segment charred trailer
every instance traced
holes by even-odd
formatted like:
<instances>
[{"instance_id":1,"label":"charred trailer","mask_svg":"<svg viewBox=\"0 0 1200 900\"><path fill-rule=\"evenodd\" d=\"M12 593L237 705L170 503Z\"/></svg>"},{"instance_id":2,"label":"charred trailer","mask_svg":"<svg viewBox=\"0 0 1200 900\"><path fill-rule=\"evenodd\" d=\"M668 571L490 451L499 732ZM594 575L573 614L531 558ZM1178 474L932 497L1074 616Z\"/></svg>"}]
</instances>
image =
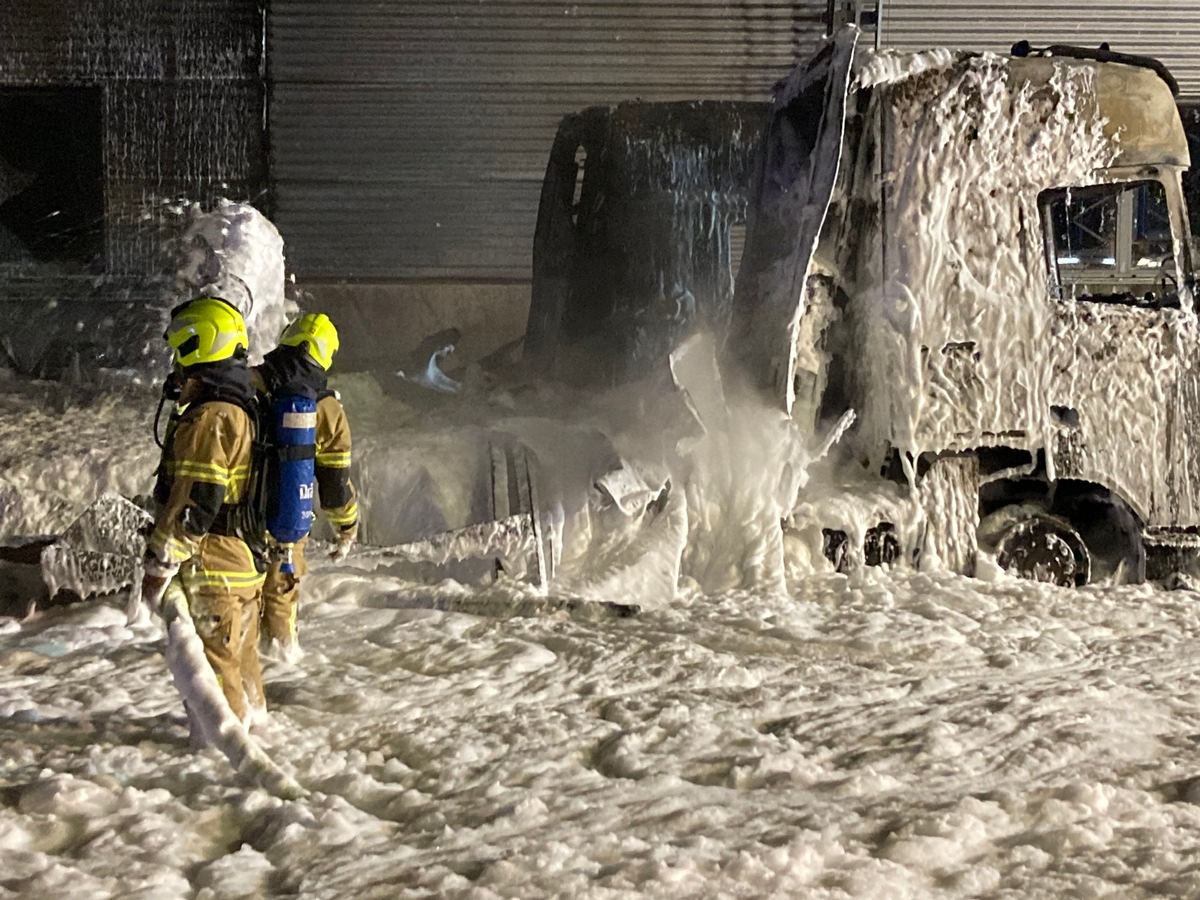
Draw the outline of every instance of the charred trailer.
<instances>
[{"instance_id":1,"label":"charred trailer","mask_svg":"<svg viewBox=\"0 0 1200 900\"><path fill-rule=\"evenodd\" d=\"M583 384L612 385L640 378L697 329L726 334L732 313L734 277L743 242L751 172L766 112L766 103L735 101L637 102L587 108L562 119L547 163L534 239L531 307L524 342L524 356L533 367L552 377Z\"/></svg>"},{"instance_id":2,"label":"charred trailer","mask_svg":"<svg viewBox=\"0 0 1200 900\"><path fill-rule=\"evenodd\" d=\"M916 54L858 51L853 29L835 35L821 53L777 85L754 174L744 251L735 289L729 348L762 389L818 434L852 410L856 421L840 442L841 460L834 481L843 520L846 491L876 499L881 481L897 484L896 505L907 497L917 506L917 526L897 529L901 555L919 564L932 557L969 572L980 545L1016 574L1066 585L1140 580L1162 574L1161 560L1176 560L1200 532L1200 336L1194 303L1192 250L1181 180L1190 160L1170 75L1157 61L1101 50L1017 45L1012 56L939 50ZM881 504L871 498L861 522L822 522L827 532L849 531L861 538L875 522ZM804 515L820 516L819 486Z\"/></svg>"}]
</instances>

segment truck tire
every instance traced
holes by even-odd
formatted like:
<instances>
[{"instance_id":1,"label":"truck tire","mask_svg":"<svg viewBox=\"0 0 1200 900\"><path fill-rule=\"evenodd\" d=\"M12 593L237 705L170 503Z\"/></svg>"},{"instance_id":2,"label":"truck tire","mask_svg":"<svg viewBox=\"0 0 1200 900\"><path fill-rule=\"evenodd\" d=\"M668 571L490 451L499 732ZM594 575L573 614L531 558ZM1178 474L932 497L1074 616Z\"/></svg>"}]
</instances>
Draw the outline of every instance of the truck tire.
<instances>
[{"instance_id":1,"label":"truck tire","mask_svg":"<svg viewBox=\"0 0 1200 900\"><path fill-rule=\"evenodd\" d=\"M1070 522L1036 507L1024 504L1019 504L999 509L981 521L979 534L980 546L994 550L998 564L1015 576L1065 587L1075 587L1088 584L1091 573L1091 560L1087 546Z\"/></svg>"},{"instance_id":2,"label":"truck tire","mask_svg":"<svg viewBox=\"0 0 1200 900\"><path fill-rule=\"evenodd\" d=\"M1051 512L1057 517L1071 522L1087 547L1091 560L1090 584L1141 584L1146 579L1146 554L1140 520L1121 499L1102 489L1080 485L1071 490L1058 489Z\"/></svg>"}]
</instances>

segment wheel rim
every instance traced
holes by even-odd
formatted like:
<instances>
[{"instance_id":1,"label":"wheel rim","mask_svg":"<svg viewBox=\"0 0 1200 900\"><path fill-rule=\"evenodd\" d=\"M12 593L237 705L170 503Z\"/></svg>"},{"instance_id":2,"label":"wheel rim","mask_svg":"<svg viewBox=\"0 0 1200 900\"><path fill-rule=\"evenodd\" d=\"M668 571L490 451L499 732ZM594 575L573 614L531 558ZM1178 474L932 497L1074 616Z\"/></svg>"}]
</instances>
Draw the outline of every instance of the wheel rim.
<instances>
[{"instance_id":1,"label":"wheel rim","mask_svg":"<svg viewBox=\"0 0 1200 900\"><path fill-rule=\"evenodd\" d=\"M1086 584L1090 573L1089 557L1081 538L1068 524L1048 517L1034 517L1017 522L1005 531L997 547L997 561L1002 568L1020 577L1035 581L1069 587Z\"/></svg>"}]
</instances>

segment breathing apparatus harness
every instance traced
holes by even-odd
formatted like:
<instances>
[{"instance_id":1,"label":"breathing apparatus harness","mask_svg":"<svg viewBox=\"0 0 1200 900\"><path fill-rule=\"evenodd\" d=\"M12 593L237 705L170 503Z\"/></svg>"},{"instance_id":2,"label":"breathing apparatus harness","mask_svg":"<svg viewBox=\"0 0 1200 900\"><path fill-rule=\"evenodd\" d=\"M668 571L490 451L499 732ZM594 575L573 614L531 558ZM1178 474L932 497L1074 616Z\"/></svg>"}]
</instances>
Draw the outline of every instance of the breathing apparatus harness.
<instances>
[{"instance_id":1,"label":"breathing apparatus harness","mask_svg":"<svg viewBox=\"0 0 1200 900\"><path fill-rule=\"evenodd\" d=\"M258 396L259 426L256 439L250 496L257 501L254 516L256 533L262 536L272 562L279 561L281 574L294 573L293 553L295 544L307 536L315 519L316 403L326 387L326 372L311 359L303 346L281 345L267 354L258 370L266 391Z\"/></svg>"},{"instance_id":2,"label":"breathing apparatus harness","mask_svg":"<svg viewBox=\"0 0 1200 900\"><path fill-rule=\"evenodd\" d=\"M249 372L244 366L218 362L175 369L164 383L153 426L155 442L164 451L156 474L154 497L160 504L166 502L170 486L166 466L176 426L186 411L209 402L226 402L241 408L250 419L252 440L256 447L260 430L260 414ZM244 508L250 498L248 489L241 502L235 504L223 503L208 530L212 533L241 537L256 550L246 526L248 519ZM161 412L169 400L173 405L164 434L160 434ZM186 403L180 403L186 390Z\"/></svg>"},{"instance_id":3,"label":"breathing apparatus harness","mask_svg":"<svg viewBox=\"0 0 1200 900\"><path fill-rule=\"evenodd\" d=\"M314 520L316 433L316 403L327 391L326 371L310 359L303 346L282 346L268 354L259 370L266 388L266 394L257 393L244 366L220 362L195 364L186 368L176 367L164 382L153 426L155 443L164 451L157 474L155 497L164 502L169 485L164 466L175 427L186 409L211 401L226 401L246 411L252 426L252 448L250 474L241 502L222 505L209 530L213 533L235 535L247 543L261 572L278 560L281 573L294 573L293 552L295 544L307 535ZM174 404L164 434L160 435L161 412L168 401ZM180 404L186 385L188 396L186 404Z\"/></svg>"}]
</instances>

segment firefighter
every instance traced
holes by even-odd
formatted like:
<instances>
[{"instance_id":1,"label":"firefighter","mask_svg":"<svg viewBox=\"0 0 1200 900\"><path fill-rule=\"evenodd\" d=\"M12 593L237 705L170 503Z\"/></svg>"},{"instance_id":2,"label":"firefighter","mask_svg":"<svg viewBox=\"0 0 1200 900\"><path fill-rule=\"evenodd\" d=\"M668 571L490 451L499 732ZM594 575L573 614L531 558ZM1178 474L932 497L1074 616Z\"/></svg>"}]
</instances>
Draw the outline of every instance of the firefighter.
<instances>
[{"instance_id":1,"label":"firefighter","mask_svg":"<svg viewBox=\"0 0 1200 900\"><path fill-rule=\"evenodd\" d=\"M336 536L337 545L330 558L343 560L356 541L358 526L356 491L350 478L351 435L346 413L336 392L327 389L327 374L339 345L337 330L326 314L308 313L289 325L281 336L279 346L267 354L262 364L253 370L256 387L266 395L297 394L316 400L315 477L320 506ZM303 540L295 545L292 556L294 572L281 572L281 559L272 559L263 588L261 635L269 653L293 662L303 655L298 642L297 617L301 579L307 571Z\"/></svg>"},{"instance_id":2,"label":"firefighter","mask_svg":"<svg viewBox=\"0 0 1200 900\"><path fill-rule=\"evenodd\" d=\"M255 395L246 361L249 342L243 317L233 306L216 297L202 297L175 308L164 336L174 351L175 370L169 382L177 386L179 400L164 442L154 495L159 511L145 551L142 597L154 612L163 613L162 599L172 581L182 590L206 655L233 713L246 724L256 724L266 712L258 650L259 626L259 594L264 579L247 544L236 534L236 510L247 489L253 440L252 412Z\"/></svg>"}]
</instances>

